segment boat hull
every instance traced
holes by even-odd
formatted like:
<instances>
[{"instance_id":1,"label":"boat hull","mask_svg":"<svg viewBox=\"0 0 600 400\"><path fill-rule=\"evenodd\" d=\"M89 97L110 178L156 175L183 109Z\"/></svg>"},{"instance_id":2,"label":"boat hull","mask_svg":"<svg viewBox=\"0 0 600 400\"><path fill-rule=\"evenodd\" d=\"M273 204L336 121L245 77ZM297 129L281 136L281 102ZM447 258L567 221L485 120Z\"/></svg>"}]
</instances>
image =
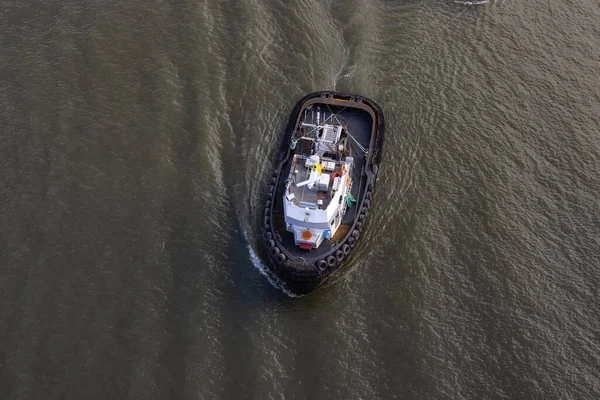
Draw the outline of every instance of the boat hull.
<instances>
[{"instance_id":1,"label":"boat hull","mask_svg":"<svg viewBox=\"0 0 600 400\"><path fill-rule=\"evenodd\" d=\"M297 294L305 294L312 291L332 274L341 268L351 255L359 240L373 200L373 192L381 159L385 124L381 108L373 101L362 96L345 94L329 91L323 91L310 94L298 101L290 116L279 153L277 166L270 179L264 218L262 225L264 246L269 260L268 265L271 270L285 285L287 289ZM342 110L355 110L371 118L369 137L363 136L369 150L364 155L360 170L356 172L357 186L353 193L356 202L351 213L345 216L345 227L326 245L315 251L307 252L299 250L287 235L292 235L281 227L281 200L283 196L287 171L293 152L290 145L293 132L297 128L303 111L308 107L322 104L327 107L343 107Z\"/></svg>"}]
</instances>

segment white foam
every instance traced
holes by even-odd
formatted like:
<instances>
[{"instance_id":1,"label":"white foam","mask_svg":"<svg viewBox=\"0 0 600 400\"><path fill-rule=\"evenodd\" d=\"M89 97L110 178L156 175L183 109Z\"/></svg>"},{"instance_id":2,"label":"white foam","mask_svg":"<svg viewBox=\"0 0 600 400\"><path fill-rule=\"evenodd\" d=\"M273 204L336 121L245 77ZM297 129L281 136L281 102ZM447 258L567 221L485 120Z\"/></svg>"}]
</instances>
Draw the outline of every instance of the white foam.
<instances>
[{"instance_id":1,"label":"white foam","mask_svg":"<svg viewBox=\"0 0 600 400\"><path fill-rule=\"evenodd\" d=\"M462 5L481 5L486 4L490 1L488 0L475 0L469 1L455 0L454 3Z\"/></svg>"},{"instance_id":2,"label":"white foam","mask_svg":"<svg viewBox=\"0 0 600 400\"><path fill-rule=\"evenodd\" d=\"M289 297L293 298L302 297L299 295L295 294L290 291L285 287L285 283L272 273L268 268L262 261L258 255L252 247L245 232L244 231L244 236L248 243L247 247L249 252L250 259L255 268L264 276L265 276L270 284L277 289L281 290L285 294Z\"/></svg>"}]
</instances>

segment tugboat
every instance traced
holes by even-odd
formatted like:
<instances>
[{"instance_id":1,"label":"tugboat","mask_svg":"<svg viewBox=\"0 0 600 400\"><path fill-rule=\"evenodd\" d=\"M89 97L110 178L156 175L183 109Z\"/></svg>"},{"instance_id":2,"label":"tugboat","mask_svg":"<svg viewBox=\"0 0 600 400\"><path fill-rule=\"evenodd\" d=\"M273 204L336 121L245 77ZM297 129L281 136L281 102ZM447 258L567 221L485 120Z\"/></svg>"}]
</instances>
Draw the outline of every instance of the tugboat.
<instances>
[{"instance_id":1,"label":"tugboat","mask_svg":"<svg viewBox=\"0 0 600 400\"><path fill-rule=\"evenodd\" d=\"M334 272L338 270L349 257L359 238L371 205L374 186L381 158L384 132L384 118L381 109L373 100L357 95L342 94L330 91L322 91L307 95L299 101L293 110L288 122L280 152L278 165L271 178L263 225L263 236L271 270L285 285L287 289L296 294L308 294Z\"/></svg>"}]
</instances>

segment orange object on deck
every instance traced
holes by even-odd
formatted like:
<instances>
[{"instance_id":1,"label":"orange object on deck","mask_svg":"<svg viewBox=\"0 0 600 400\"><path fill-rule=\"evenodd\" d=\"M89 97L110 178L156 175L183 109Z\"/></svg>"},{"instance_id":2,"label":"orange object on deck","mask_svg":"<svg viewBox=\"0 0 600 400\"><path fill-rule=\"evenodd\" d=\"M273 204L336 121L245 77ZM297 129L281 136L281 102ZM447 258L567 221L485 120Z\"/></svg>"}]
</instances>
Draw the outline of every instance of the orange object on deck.
<instances>
[{"instance_id":1,"label":"orange object on deck","mask_svg":"<svg viewBox=\"0 0 600 400\"><path fill-rule=\"evenodd\" d=\"M312 238L312 234L311 232L307 230L302 232L302 239L307 241L311 239Z\"/></svg>"}]
</instances>

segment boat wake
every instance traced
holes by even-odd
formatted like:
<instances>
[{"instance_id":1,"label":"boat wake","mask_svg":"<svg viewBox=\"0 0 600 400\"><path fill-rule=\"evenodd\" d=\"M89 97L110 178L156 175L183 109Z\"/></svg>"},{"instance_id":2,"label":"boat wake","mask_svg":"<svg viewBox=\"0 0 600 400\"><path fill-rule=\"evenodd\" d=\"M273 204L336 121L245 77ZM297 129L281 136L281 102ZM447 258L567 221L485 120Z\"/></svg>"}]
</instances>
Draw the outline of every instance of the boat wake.
<instances>
[{"instance_id":1,"label":"boat wake","mask_svg":"<svg viewBox=\"0 0 600 400\"><path fill-rule=\"evenodd\" d=\"M461 5L466 5L464 6L473 5L481 5L486 4L490 1L488 0L475 0L469 1L455 0L454 3Z\"/></svg>"},{"instance_id":2,"label":"boat wake","mask_svg":"<svg viewBox=\"0 0 600 400\"><path fill-rule=\"evenodd\" d=\"M291 298L297 298L303 296L295 294L287 289L282 281L269 270L267 266L263 263L258 255L251 245L247 235L244 231L244 236L248 244L247 246L248 248L250 259L254 267L264 276L265 276L270 284L277 289L281 290L284 294Z\"/></svg>"},{"instance_id":3,"label":"boat wake","mask_svg":"<svg viewBox=\"0 0 600 400\"><path fill-rule=\"evenodd\" d=\"M357 68L357 64L355 64L348 67L346 66L342 67L338 73L334 78L333 83L333 87L335 91L337 88L338 82L343 79L350 78L355 72Z\"/></svg>"}]
</instances>

